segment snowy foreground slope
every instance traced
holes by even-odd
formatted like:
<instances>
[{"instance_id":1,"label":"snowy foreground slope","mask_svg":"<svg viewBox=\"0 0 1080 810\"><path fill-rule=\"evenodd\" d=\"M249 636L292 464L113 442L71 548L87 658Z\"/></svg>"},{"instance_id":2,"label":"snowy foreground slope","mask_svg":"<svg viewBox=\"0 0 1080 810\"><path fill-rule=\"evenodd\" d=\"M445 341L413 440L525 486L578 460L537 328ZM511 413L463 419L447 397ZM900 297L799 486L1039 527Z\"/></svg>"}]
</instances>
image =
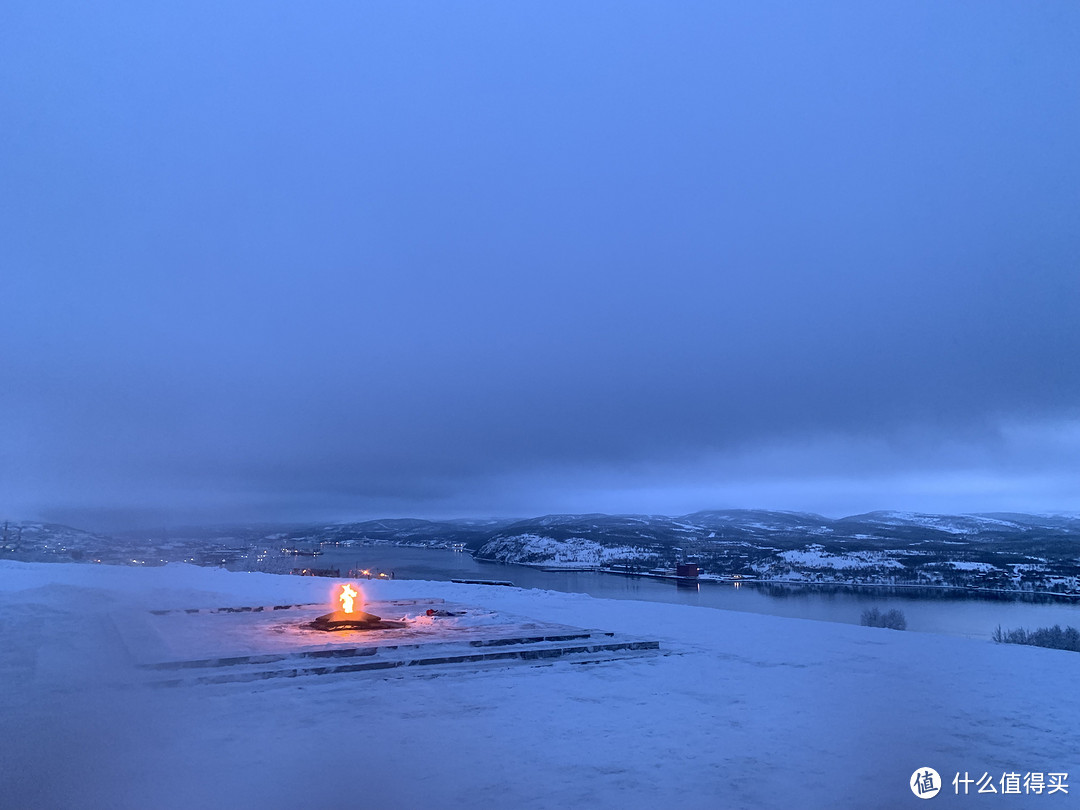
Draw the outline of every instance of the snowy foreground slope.
<instances>
[{"instance_id":1,"label":"snowy foreground slope","mask_svg":"<svg viewBox=\"0 0 1080 810\"><path fill-rule=\"evenodd\" d=\"M605 600L545 591L414 581L362 583L369 599L433 597L496 608L542 621L622 632L661 641L663 657L585 665L513 666L472 671L338 675L210 686L150 687L132 667L113 620L152 609L197 608L324 601L329 581L173 565L154 569L0 561L0 808L532 808L923 807L907 786L914 769L934 767L948 783L930 806L1072 807L1080 805L1079 656L1074 653L666 604ZM1052 795L953 795L952 777L957 771L999 778L1004 772L1069 772L1077 787Z\"/></svg>"}]
</instances>

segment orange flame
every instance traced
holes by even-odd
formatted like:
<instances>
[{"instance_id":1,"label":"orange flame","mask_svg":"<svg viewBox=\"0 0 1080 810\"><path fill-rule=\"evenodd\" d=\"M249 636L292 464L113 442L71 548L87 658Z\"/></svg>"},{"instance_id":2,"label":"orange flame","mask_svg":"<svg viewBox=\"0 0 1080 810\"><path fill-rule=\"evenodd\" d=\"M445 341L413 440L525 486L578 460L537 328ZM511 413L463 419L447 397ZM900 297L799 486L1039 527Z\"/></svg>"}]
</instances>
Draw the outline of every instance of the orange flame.
<instances>
[{"instance_id":1,"label":"orange flame","mask_svg":"<svg viewBox=\"0 0 1080 810\"><path fill-rule=\"evenodd\" d=\"M342 604L342 609L344 613L350 614L354 612L354 601L359 594L358 590L352 587L351 584L343 584L340 595L338 597Z\"/></svg>"}]
</instances>

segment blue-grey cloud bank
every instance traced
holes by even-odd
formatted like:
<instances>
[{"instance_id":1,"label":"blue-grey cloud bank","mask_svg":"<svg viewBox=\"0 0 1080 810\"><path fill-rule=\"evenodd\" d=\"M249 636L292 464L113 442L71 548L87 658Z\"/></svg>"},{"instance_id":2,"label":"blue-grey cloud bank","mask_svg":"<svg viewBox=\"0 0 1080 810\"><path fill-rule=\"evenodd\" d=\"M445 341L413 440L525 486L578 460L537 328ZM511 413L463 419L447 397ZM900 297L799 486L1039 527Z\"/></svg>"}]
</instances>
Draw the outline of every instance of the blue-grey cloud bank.
<instances>
[{"instance_id":1,"label":"blue-grey cloud bank","mask_svg":"<svg viewBox=\"0 0 1080 810\"><path fill-rule=\"evenodd\" d=\"M891 507L940 511L1080 509L1080 7L1073 3L524 2L44 4L15 0L0 11L0 341L0 490L6 513L102 524L598 511L665 512L745 506L848 512Z\"/></svg>"}]
</instances>

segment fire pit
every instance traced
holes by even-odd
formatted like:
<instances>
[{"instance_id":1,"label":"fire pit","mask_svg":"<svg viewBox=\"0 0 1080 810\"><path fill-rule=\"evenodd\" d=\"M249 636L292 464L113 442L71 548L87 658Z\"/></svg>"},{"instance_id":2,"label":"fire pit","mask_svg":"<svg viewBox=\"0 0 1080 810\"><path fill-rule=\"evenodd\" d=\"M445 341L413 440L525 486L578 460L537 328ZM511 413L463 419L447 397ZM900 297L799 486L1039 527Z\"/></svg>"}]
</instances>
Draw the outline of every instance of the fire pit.
<instances>
[{"instance_id":1,"label":"fire pit","mask_svg":"<svg viewBox=\"0 0 1080 810\"><path fill-rule=\"evenodd\" d=\"M358 588L349 583L342 585L337 599L341 602L341 609L318 617L308 625L314 629L324 631L370 630L398 628L407 626L405 622L385 621L376 615L357 610L355 604L360 592Z\"/></svg>"}]
</instances>

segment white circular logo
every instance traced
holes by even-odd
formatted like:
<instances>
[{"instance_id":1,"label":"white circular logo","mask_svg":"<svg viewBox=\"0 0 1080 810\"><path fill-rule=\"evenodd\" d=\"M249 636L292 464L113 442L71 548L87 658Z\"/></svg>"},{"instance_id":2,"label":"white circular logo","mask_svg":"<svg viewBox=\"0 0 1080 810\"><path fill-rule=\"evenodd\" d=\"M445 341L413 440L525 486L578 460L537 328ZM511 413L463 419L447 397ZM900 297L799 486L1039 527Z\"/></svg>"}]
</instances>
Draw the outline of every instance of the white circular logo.
<instances>
[{"instance_id":1,"label":"white circular logo","mask_svg":"<svg viewBox=\"0 0 1080 810\"><path fill-rule=\"evenodd\" d=\"M926 767L919 767L912 775L909 780L909 785L914 795L922 799L929 799L937 795L942 786L941 779L937 771L932 768Z\"/></svg>"}]
</instances>

